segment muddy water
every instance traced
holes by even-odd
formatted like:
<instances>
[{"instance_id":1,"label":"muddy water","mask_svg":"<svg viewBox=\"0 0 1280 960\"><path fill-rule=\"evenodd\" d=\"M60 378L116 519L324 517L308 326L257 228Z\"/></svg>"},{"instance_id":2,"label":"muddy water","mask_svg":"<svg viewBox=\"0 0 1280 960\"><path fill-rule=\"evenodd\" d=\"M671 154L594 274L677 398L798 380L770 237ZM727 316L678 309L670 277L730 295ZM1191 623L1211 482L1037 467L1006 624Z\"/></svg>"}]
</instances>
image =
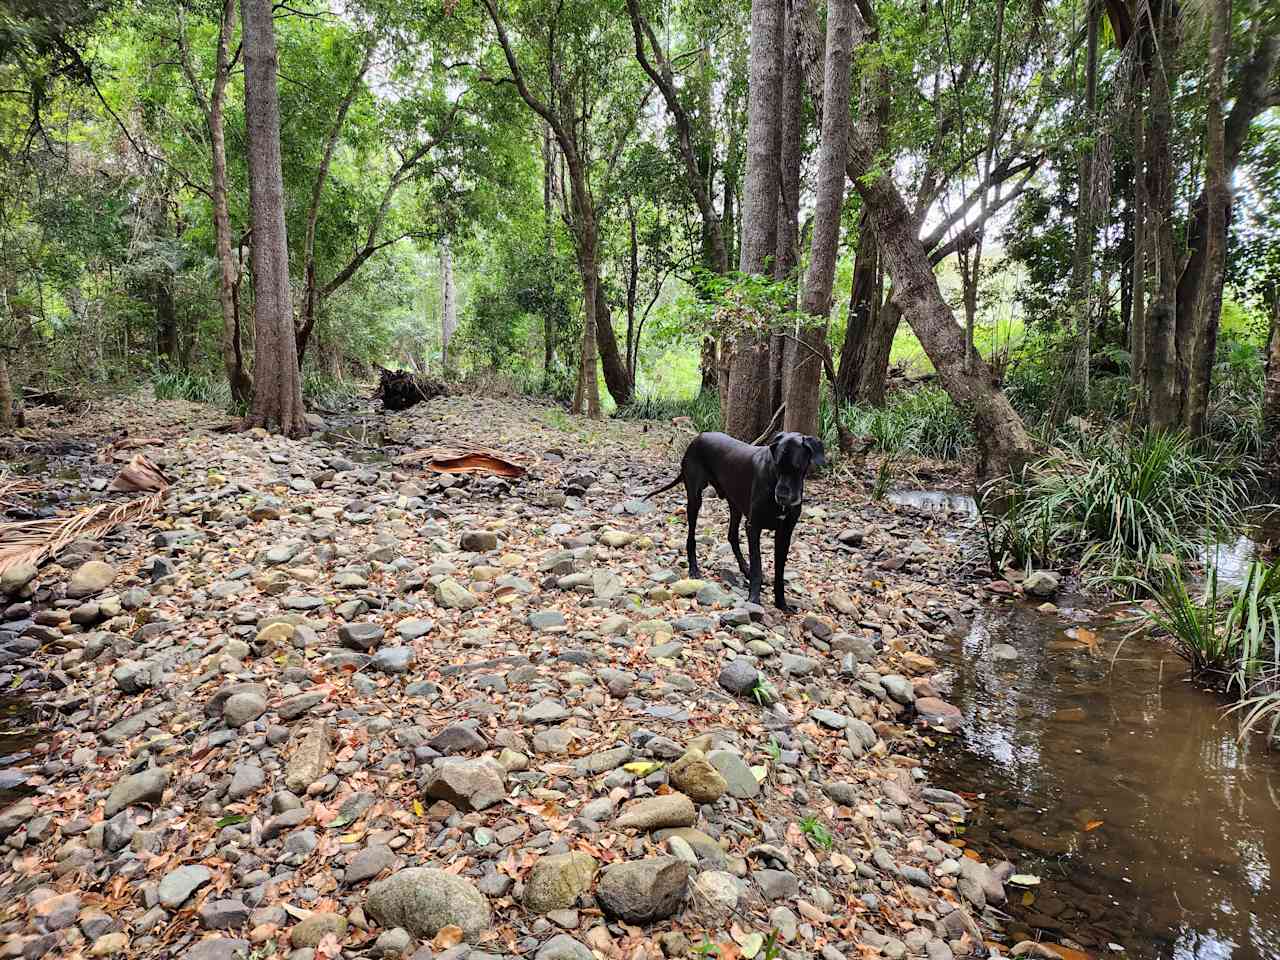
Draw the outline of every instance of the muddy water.
<instances>
[{"instance_id":1,"label":"muddy water","mask_svg":"<svg viewBox=\"0 0 1280 960\"><path fill-rule=\"evenodd\" d=\"M1238 745L1233 721L1222 718L1220 700L1187 682L1181 660L1138 637L1121 643L1127 629L1111 615L1065 608L1047 616L1022 603L984 609L967 635L956 640L948 658L957 678L952 699L965 712L965 729L930 761L937 781L978 795L967 839L987 859L1010 858L1021 871L1041 876L1042 884L1025 905L1015 896L1009 929L1014 939L1074 940L1097 955L1115 954L1115 943L1130 957L1169 960L1249 960L1280 957L1280 894L1271 863L1280 864L1280 756L1267 753L1260 739ZM1074 623L1086 624L1098 634L1094 646L1068 634ZM1018 658L1007 662L992 655L995 644L1010 644Z\"/></svg>"}]
</instances>

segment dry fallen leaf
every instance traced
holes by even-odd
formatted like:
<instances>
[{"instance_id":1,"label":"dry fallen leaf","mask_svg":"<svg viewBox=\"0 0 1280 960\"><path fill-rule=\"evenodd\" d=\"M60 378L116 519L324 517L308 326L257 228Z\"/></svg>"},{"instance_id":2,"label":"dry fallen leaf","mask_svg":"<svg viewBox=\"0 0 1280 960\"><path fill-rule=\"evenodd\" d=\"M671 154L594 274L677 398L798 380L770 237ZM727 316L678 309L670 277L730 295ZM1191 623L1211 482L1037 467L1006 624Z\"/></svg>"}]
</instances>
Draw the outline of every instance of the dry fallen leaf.
<instances>
[{"instance_id":1,"label":"dry fallen leaf","mask_svg":"<svg viewBox=\"0 0 1280 960\"><path fill-rule=\"evenodd\" d=\"M433 949L437 951L444 951L456 946L462 942L464 935L462 928L456 925L449 925L440 929L432 942Z\"/></svg>"}]
</instances>

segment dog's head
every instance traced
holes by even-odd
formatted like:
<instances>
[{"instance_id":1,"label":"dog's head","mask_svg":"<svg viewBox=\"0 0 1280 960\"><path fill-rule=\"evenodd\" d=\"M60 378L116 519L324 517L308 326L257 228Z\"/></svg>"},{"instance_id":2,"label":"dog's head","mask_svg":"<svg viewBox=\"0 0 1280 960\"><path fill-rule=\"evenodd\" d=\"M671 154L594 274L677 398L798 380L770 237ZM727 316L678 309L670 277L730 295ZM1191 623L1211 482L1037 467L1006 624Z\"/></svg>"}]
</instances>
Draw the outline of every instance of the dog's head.
<instances>
[{"instance_id":1,"label":"dog's head","mask_svg":"<svg viewBox=\"0 0 1280 960\"><path fill-rule=\"evenodd\" d=\"M798 506L802 502L804 480L811 466L823 466L828 463L822 442L816 438L795 432L780 433L768 446L776 475L774 494L777 505L784 509Z\"/></svg>"}]
</instances>

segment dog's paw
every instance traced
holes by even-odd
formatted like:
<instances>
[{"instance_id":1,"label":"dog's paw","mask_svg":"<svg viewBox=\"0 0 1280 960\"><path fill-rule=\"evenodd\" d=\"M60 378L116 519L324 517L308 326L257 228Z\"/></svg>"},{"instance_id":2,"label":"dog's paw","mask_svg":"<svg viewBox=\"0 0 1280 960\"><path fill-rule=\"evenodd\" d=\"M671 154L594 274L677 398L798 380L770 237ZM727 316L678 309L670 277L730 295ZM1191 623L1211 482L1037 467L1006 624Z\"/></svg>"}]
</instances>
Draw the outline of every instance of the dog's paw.
<instances>
[{"instance_id":1,"label":"dog's paw","mask_svg":"<svg viewBox=\"0 0 1280 960\"><path fill-rule=\"evenodd\" d=\"M784 600L775 600L775 607L781 612L785 614L790 614L796 612L796 608Z\"/></svg>"}]
</instances>

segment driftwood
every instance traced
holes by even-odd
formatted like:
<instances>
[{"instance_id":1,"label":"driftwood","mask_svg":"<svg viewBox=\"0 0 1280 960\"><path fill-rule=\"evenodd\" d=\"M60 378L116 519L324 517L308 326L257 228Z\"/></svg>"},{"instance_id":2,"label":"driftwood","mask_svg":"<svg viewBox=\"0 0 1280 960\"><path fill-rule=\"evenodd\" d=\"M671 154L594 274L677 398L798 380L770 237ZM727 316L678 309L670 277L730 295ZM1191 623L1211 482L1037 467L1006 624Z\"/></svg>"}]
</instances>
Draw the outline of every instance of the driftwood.
<instances>
[{"instance_id":1,"label":"driftwood","mask_svg":"<svg viewBox=\"0 0 1280 960\"><path fill-rule=\"evenodd\" d=\"M446 385L441 381L406 371L394 371L379 367L379 385L373 396L374 399L381 399L384 410L395 411L407 409L425 400L429 400L447 393Z\"/></svg>"}]
</instances>

